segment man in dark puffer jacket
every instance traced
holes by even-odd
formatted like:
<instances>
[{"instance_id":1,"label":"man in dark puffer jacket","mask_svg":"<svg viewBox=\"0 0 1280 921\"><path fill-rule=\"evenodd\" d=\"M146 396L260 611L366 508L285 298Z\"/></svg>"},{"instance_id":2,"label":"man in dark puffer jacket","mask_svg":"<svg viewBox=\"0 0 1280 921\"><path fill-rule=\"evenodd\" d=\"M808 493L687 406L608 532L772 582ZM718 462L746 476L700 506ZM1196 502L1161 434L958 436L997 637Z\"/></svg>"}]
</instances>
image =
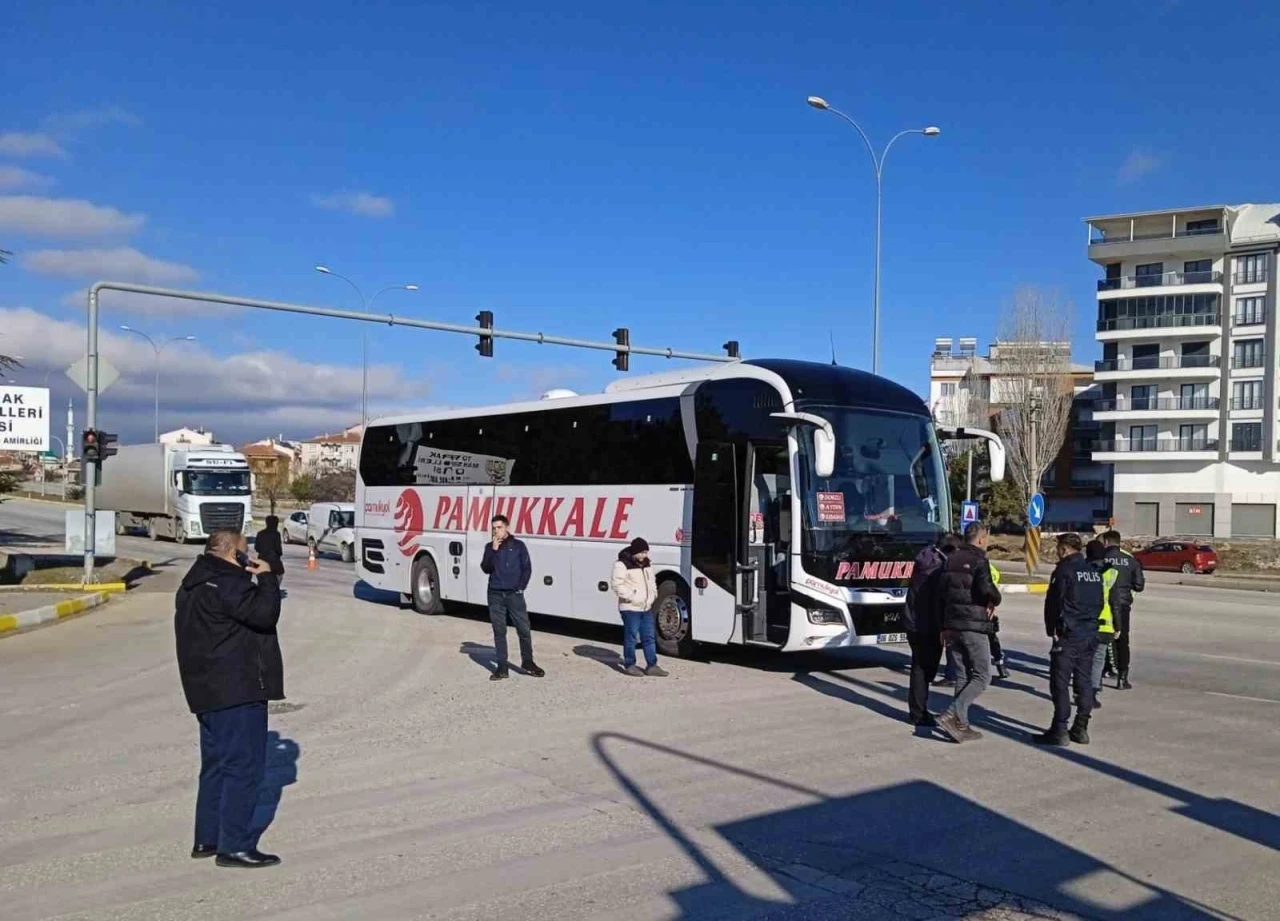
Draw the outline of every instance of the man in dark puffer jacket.
<instances>
[{"instance_id":1,"label":"man in dark puffer jacket","mask_svg":"<svg viewBox=\"0 0 1280 921\"><path fill-rule=\"evenodd\" d=\"M991 663L988 635L994 630L992 615L1002 596L994 583L985 551L989 536L987 525L972 522L965 530L965 542L948 556L939 589L943 626L946 636L948 658L956 669L957 677L953 704L937 721L939 726L953 741L962 742L981 738L981 734L969 728L968 709L989 684Z\"/></svg>"}]
</instances>

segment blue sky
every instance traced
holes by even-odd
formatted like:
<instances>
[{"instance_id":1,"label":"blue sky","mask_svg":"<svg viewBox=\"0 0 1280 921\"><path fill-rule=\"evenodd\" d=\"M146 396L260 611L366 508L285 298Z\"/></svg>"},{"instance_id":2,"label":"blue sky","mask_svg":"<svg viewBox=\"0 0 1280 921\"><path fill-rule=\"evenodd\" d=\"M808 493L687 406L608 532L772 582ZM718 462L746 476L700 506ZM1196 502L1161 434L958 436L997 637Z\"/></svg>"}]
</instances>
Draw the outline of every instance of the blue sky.
<instances>
[{"instance_id":1,"label":"blue sky","mask_svg":"<svg viewBox=\"0 0 1280 921\"><path fill-rule=\"evenodd\" d=\"M1076 304L1076 356L1092 358L1093 279L1080 218L1086 214L1206 203L1274 200L1274 118L1280 95L1269 41L1280 26L1280 5L1257 2L1223 6L1153 1L1061 5L996 3L645 3L612 10L601 4L305 4L18 4L0 37L0 245L17 253L0 272L0 311L36 377L75 353L83 307L68 296L104 272L191 287L336 306L354 306L351 290L311 268L323 261L372 290L398 281L420 284L421 292L384 294L378 309L463 323L487 307L500 325L603 340L624 324L638 343L717 351L726 338L740 339L745 355L827 359L831 329L841 363L869 367L874 183L867 155L853 129L803 102L818 93L857 118L879 146L899 128L940 125L939 139L904 138L885 169L882 363L885 374L924 391L929 348L935 335L993 337L999 306L1020 283L1059 289ZM200 342L165 352L165 424L207 422L235 437L278 430L299 437L359 414L358 328L276 315L182 312L115 302L104 319L162 335L197 334ZM374 408L501 401L555 385L594 390L615 376L607 354L498 342L498 361L479 360L468 338L372 328ZM150 428L151 375L144 343L112 343L127 374L103 404L124 432ZM664 369L663 360L634 358L632 372Z\"/></svg>"}]
</instances>

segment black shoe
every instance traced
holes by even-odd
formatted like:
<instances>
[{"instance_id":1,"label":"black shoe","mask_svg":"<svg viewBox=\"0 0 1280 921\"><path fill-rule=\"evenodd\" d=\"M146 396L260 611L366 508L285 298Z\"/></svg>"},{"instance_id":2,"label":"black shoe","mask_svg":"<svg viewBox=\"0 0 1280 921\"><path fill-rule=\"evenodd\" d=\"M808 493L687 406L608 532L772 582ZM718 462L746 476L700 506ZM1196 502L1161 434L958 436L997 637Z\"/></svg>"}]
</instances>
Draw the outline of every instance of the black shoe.
<instances>
[{"instance_id":1,"label":"black shoe","mask_svg":"<svg viewBox=\"0 0 1280 921\"><path fill-rule=\"evenodd\" d=\"M1086 726L1080 724L1076 724L1069 730L1068 735L1070 741L1083 745L1088 745L1090 741Z\"/></svg>"},{"instance_id":2,"label":"black shoe","mask_svg":"<svg viewBox=\"0 0 1280 921\"><path fill-rule=\"evenodd\" d=\"M509 677L509 670L504 667L496 670L490 675L489 680L492 681L496 681L506 679Z\"/></svg>"},{"instance_id":3,"label":"black shoe","mask_svg":"<svg viewBox=\"0 0 1280 921\"><path fill-rule=\"evenodd\" d=\"M278 856L263 853L255 849L247 851L223 854L219 853L216 858L216 865L221 867L242 868L260 868L274 866L282 862Z\"/></svg>"},{"instance_id":4,"label":"black shoe","mask_svg":"<svg viewBox=\"0 0 1280 921\"><path fill-rule=\"evenodd\" d=\"M932 728L938 725L936 718L931 714L926 712L921 716L912 720L912 724L918 727Z\"/></svg>"},{"instance_id":5,"label":"black shoe","mask_svg":"<svg viewBox=\"0 0 1280 921\"><path fill-rule=\"evenodd\" d=\"M532 662L522 664L521 669L523 673L529 676L538 678L545 677L545 671Z\"/></svg>"},{"instance_id":6,"label":"black shoe","mask_svg":"<svg viewBox=\"0 0 1280 921\"><path fill-rule=\"evenodd\" d=\"M196 859L205 858L215 856L217 849L216 845L202 845L196 844L191 851L191 858Z\"/></svg>"},{"instance_id":7,"label":"black shoe","mask_svg":"<svg viewBox=\"0 0 1280 921\"><path fill-rule=\"evenodd\" d=\"M1117 689L1128 690L1133 689L1133 685L1130 682L1128 676L1128 671L1120 673L1117 682Z\"/></svg>"},{"instance_id":8,"label":"black shoe","mask_svg":"<svg viewBox=\"0 0 1280 921\"><path fill-rule=\"evenodd\" d=\"M1032 741L1038 745L1062 747L1068 746L1070 738L1065 731L1051 729L1033 737Z\"/></svg>"},{"instance_id":9,"label":"black shoe","mask_svg":"<svg viewBox=\"0 0 1280 921\"><path fill-rule=\"evenodd\" d=\"M1007 667L1003 661L997 662L997 675L1000 680L1008 680L1010 677L1010 673Z\"/></svg>"},{"instance_id":10,"label":"black shoe","mask_svg":"<svg viewBox=\"0 0 1280 921\"><path fill-rule=\"evenodd\" d=\"M1096 689L1095 692L1093 706L1093 710L1098 710L1102 708L1102 703L1100 694Z\"/></svg>"}]
</instances>

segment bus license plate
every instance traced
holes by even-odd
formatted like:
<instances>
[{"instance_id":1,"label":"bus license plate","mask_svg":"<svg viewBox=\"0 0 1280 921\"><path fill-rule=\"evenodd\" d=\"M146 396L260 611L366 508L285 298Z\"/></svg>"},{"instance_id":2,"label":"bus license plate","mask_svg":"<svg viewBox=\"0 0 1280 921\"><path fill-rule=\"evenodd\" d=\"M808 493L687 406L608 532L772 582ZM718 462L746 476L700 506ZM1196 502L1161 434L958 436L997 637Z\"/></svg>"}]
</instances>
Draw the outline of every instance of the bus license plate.
<instances>
[{"instance_id":1,"label":"bus license plate","mask_svg":"<svg viewBox=\"0 0 1280 921\"><path fill-rule=\"evenodd\" d=\"M878 635L877 642L881 644L886 644L903 643L907 642L907 637L905 633L888 633Z\"/></svg>"}]
</instances>

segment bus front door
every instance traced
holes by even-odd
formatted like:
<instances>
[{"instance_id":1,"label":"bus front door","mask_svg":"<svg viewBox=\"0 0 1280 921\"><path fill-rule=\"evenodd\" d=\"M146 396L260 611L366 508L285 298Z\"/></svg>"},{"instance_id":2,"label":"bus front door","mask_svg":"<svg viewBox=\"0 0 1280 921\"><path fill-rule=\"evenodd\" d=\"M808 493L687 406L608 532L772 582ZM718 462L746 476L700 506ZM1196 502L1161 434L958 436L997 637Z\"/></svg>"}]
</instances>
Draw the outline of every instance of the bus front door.
<instances>
[{"instance_id":1,"label":"bus front door","mask_svg":"<svg viewBox=\"0 0 1280 921\"><path fill-rule=\"evenodd\" d=\"M746 480L749 485L744 494L745 548L740 574L739 599L743 637L745 641L778 645L785 644L789 633L791 606L788 566L789 529L784 527L784 511L790 501L790 478L788 452L785 444L748 445Z\"/></svg>"},{"instance_id":2,"label":"bus front door","mask_svg":"<svg viewBox=\"0 0 1280 921\"><path fill-rule=\"evenodd\" d=\"M694 588L692 596L691 617L692 638L696 641L724 644L732 639L738 614L738 592L741 558L741 493L737 460L738 450L732 443L700 442L697 447L692 518L691 559Z\"/></svg>"}]
</instances>

